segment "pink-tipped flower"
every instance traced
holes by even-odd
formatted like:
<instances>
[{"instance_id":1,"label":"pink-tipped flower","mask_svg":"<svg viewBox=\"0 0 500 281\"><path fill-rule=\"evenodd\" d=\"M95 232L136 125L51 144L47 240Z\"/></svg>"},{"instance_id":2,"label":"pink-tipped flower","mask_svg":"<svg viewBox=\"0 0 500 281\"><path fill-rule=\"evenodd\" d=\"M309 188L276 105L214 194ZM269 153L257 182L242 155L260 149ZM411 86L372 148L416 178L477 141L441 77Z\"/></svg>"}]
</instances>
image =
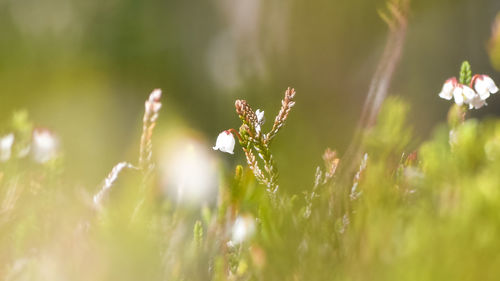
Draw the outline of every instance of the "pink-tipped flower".
<instances>
[{"instance_id":1,"label":"pink-tipped flower","mask_svg":"<svg viewBox=\"0 0 500 281\"><path fill-rule=\"evenodd\" d=\"M473 85L475 90L482 100L486 100L490 95L490 94L494 94L498 92L498 88L493 80L493 79L486 75L475 75L472 79L471 83L471 87Z\"/></svg>"},{"instance_id":2,"label":"pink-tipped flower","mask_svg":"<svg viewBox=\"0 0 500 281\"><path fill-rule=\"evenodd\" d=\"M33 138L32 151L34 160L39 163L44 163L56 157L58 148L59 142L56 136L50 131L46 129L38 129L40 128L34 130L33 134Z\"/></svg>"},{"instance_id":3,"label":"pink-tipped flower","mask_svg":"<svg viewBox=\"0 0 500 281\"><path fill-rule=\"evenodd\" d=\"M464 103L469 104L474 98L477 94L474 91L474 90L467 86L462 84L459 84L454 88L453 92L453 96L456 104L460 106L464 104Z\"/></svg>"},{"instance_id":4,"label":"pink-tipped flower","mask_svg":"<svg viewBox=\"0 0 500 281\"><path fill-rule=\"evenodd\" d=\"M216 141L216 145L212 148L215 150L220 150L221 152L225 152L230 154L234 154L235 139L234 138L233 134L228 130L221 132L218 136Z\"/></svg>"},{"instance_id":5,"label":"pink-tipped flower","mask_svg":"<svg viewBox=\"0 0 500 281\"><path fill-rule=\"evenodd\" d=\"M471 88L465 85L458 83L457 79L454 77L447 80L444 84L442 90L439 94L439 98L440 97L447 100L451 100L453 98L455 103L460 106L464 104L464 103L469 104L471 100L473 100L476 94Z\"/></svg>"},{"instance_id":6,"label":"pink-tipped flower","mask_svg":"<svg viewBox=\"0 0 500 281\"><path fill-rule=\"evenodd\" d=\"M9 160L11 156L12 144L13 146L14 140L14 134L10 133L10 134L0 138L0 162L5 162Z\"/></svg>"},{"instance_id":7,"label":"pink-tipped flower","mask_svg":"<svg viewBox=\"0 0 500 281\"><path fill-rule=\"evenodd\" d=\"M453 92L455 88L458 84L457 79L454 77L449 79L443 84L442 90L439 94L439 98L440 97L447 100L451 100L453 97Z\"/></svg>"}]
</instances>

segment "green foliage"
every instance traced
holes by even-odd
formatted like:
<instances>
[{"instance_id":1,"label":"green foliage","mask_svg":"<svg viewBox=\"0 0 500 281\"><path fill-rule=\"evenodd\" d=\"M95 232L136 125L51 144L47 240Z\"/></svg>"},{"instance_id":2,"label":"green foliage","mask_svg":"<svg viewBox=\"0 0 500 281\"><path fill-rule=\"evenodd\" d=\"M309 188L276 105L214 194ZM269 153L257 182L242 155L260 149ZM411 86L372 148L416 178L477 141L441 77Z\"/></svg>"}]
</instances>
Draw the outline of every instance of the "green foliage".
<instances>
[{"instance_id":1,"label":"green foliage","mask_svg":"<svg viewBox=\"0 0 500 281\"><path fill-rule=\"evenodd\" d=\"M409 107L400 100L396 98L389 98L384 104L378 117L378 122L376 126L366 133L365 141L367 151L371 157L384 158L390 157L392 156L398 159L406 146L407 146L411 138L411 130L406 123L406 117Z\"/></svg>"},{"instance_id":2,"label":"green foliage","mask_svg":"<svg viewBox=\"0 0 500 281\"><path fill-rule=\"evenodd\" d=\"M222 176L217 205L191 209L159 195L153 181L144 182L141 172L127 170L109 193L110 198L99 212L90 206L88 193L71 182L49 175L55 171L35 166L18 167L14 160L2 164L0 218L1 274L9 280L43 279L60 280L393 280L495 280L499 273L500 197L500 120L467 120L449 127L444 124L437 127L434 134L414 152L408 149L413 135L406 119L409 107L398 98L389 98L383 106L376 125L365 133L363 149L367 153L351 183L338 182L335 172L338 161L334 152L327 149L324 168L318 168L313 185L305 190L305 197L281 191L274 200L268 196L264 187L256 183L252 170L237 166L232 175ZM241 241L235 239L237 219L245 221L248 233ZM349 206L341 213L334 207L339 201ZM330 190L346 190L335 194L344 198L332 198ZM138 202L144 202L139 213L134 212Z\"/></svg>"},{"instance_id":3,"label":"green foliage","mask_svg":"<svg viewBox=\"0 0 500 281\"><path fill-rule=\"evenodd\" d=\"M201 245L201 244L203 241L203 227L201 221L196 221L193 231L194 241L196 244L197 245Z\"/></svg>"}]
</instances>

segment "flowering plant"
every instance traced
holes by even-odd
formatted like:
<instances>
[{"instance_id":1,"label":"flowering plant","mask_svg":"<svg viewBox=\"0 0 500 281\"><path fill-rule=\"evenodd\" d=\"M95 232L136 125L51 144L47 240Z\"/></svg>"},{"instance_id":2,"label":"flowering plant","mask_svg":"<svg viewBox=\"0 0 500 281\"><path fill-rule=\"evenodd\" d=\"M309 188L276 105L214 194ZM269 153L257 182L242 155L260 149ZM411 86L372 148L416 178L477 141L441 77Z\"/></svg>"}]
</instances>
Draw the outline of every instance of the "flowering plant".
<instances>
[{"instance_id":1,"label":"flowering plant","mask_svg":"<svg viewBox=\"0 0 500 281\"><path fill-rule=\"evenodd\" d=\"M444 84L440 93L439 92L439 97L448 100L454 99L455 104L459 106L468 105L469 109L478 109L488 104L485 102L490 96L490 94L495 94L499 90L494 81L489 76L477 74L471 77L471 68L469 63L466 60L462 65L460 75L460 81L458 81L456 77L449 78Z\"/></svg>"},{"instance_id":2,"label":"flowering plant","mask_svg":"<svg viewBox=\"0 0 500 281\"><path fill-rule=\"evenodd\" d=\"M276 192L278 188L277 180L278 176L278 171L272 155L270 151L270 142L277 134L279 130L283 127L291 109L295 104L294 98L296 93L294 89L288 88L285 92L285 96L281 103L281 108L273 123L271 130L265 134L261 132L261 127L265 122L263 110L258 109L254 112L245 100L236 100L235 105L237 114L242 122L238 132L234 129L226 130L219 134L215 147L212 149L233 154L235 140L231 134L234 134L238 139L246 158L247 163L258 181L267 186L268 190L272 193ZM260 166L255 155L256 153L263 163L264 173Z\"/></svg>"}]
</instances>

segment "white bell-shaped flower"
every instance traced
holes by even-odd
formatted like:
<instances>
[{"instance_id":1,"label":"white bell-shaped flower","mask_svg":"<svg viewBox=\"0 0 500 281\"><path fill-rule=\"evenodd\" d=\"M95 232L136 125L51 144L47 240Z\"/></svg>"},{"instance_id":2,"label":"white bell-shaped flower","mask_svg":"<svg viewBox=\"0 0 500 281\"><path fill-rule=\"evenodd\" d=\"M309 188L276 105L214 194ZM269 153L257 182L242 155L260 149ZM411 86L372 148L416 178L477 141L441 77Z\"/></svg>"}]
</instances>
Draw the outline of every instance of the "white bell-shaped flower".
<instances>
[{"instance_id":1,"label":"white bell-shaped flower","mask_svg":"<svg viewBox=\"0 0 500 281\"><path fill-rule=\"evenodd\" d=\"M14 140L14 134L10 133L10 134L0 138L0 162L5 162L9 160L11 156L12 144L13 146Z\"/></svg>"},{"instance_id":2,"label":"white bell-shaped flower","mask_svg":"<svg viewBox=\"0 0 500 281\"><path fill-rule=\"evenodd\" d=\"M486 100L490 95L490 94L494 94L498 92L499 90L492 78L486 75L475 75L473 78L472 83L474 86L474 88L482 100Z\"/></svg>"},{"instance_id":3,"label":"white bell-shaped flower","mask_svg":"<svg viewBox=\"0 0 500 281\"><path fill-rule=\"evenodd\" d=\"M479 95L475 95L474 98L468 101L469 107L469 109L478 109L486 105L487 105L486 101L482 99Z\"/></svg>"},{"instance_id":4,"label":"white bell-shaped flower","mask_svg":"<svg viewBox=\"0 0 500 281\"><path fill-rule=\"evenodd\" d=\"M447 100L451 100L453 97L453 92L458 83L456 78L454 77L449 79L444 83L444 84L440 93L439 92L439 97L440 97Z\"/></svg>"},{"instance_id":5,"label":"white bell-shaped flower","mask_svg":"<svg viewBox=\"0 0 500 281\"><path fill-rule=\"evenodd\" d=\"M231 132L228 130L221 132L218 136L216 141L216 145L212 148L215 150L219 150L222 152L231 153L229 154L234 154L235 139Z\"/></svg>"},{"instance_id":6,"label":"white bell-shaped flower","mask_svg":"<svg viewBox=\"0 0 500 281\"><path fill-rule=\"evenodd\" d=\"M219 183L218 162L215 157L207 148L207 144L188 132L180 131L172 136L167 137L163 150L159 154L159 178L162 189L169 198L175 200L179 204L191 207L202 207L207 204L210 205L216 201L217 197Z\"/></svg>"},{"instance_id":7,"label":"white bell-shaped flower","mask_svg":"<svg viewBox=\"0 0 500 281\"><path fill-rule=\"evenodd\" d=\"M457 84L453 91L453 95L455 103L460 106L466 103L468 104L476 95L476 93L469 87L461 84Z\"/></svg>"}]
</instances>

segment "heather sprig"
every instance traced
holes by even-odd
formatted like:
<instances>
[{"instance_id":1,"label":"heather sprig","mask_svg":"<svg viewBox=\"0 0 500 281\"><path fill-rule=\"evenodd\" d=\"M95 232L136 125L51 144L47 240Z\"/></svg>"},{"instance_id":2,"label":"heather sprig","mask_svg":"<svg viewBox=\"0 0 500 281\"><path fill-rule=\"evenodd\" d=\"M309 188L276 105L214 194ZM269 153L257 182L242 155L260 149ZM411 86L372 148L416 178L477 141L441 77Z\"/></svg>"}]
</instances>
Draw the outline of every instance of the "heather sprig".
<instances>
[{"instance_id":1,"label":"heather sprig","mask_svg":"<svg viewBox=\"0 0 500 281\"><path fill-rule=\"evenodd\" d=\"M363 157L358 170L355 175L353 180L353 184L351 188L350 194L349 196L350 200L356 200L362 193L358 188L362 175L366 169L368 160L368 155L366 152Z\"/></svg>"},{"instance_id":2,"label":"heather sprig","mask_svg":"<svg viewBox=\"0 0 500 281\"><path fill-rule=\"evenodd\" d=\"M93 200L94 204L98 207L101 207L101 203L106 194L107 194L118 178L121 173L126 169L137 169L135 166L127 162L121 162L116 165L115 165L111 171L105 179L103 184L101 190L93 196Z\"/></svg>"},{"instance_id":3,"label":"heather sprig","mask_svg":"<svg viewBox=\"0 0 500 281\"><path fill-rule=\"evenodd\" d=\"M285 93L285 97L282 101L282 106L278 114L275 119L273 126L271 130L265 137L265 142L268 143L273 139L285 123L286 120L291 109L295 104L294 98L296 93L294 89L288 88Z\"/></svg>"},{"instance_id":4,"label":"heather sprig","mask_svg":"<svg viewBox=\"0 0 500 281\"><path fill-rule=\"evenodd\" d=\"M327 148L322 156L324 163L323 169L319 165L316 169L314 180L313 189L309 192L304 192L305 198L304 218L309 218L311 214L313 202L315 198L319 197L319 187L324 186L331 181L334 176L340 161L338 157L337 152Z\"/></svg>"},{"instance_id":5,"label":"heather sprig","mask_svg":"<svg viewBox=\"0 0 500 281\"><path fill-rule=\"evenodd\" d=\"M141 168L149 172L154 166L151 161L152 153L152 136L159 114L159 110L161 109L162 105L160 101L162 93L161 89L155 89L150 95L148 99L145 103L145 113L143 119L143 129L140 146L139 165Z\"/></svg>"},{"instance_id":6,"label":"heather sprig","mask_svg":"<svg viewBox=\"0 0 500 281\"><path fill-rule=\"evenodd\" d=\"M239 129L239 141L247 159L247 163L254 173L258 181L267 186L268 190L273 193L278 189L277 181L278 173L276 165L274 161L268 145L265 140L265 135L260 134L260 124L256 114L255 113L245 100L238 100L235 102L236 112L243 123ZM263 173L260 167L255 154L262 160L265 172Z\"/></svg>"},{"instance_id":7,"label":"heather sprig","mask_svg":"<svg viewBox=\"0 0 500 281\"><path fill-rule=\"evenodd\" d=\"M231 129L225 131L219 135L215 148L224 152L232 153L232 141L226 136L231 133L237 136L249 166L256 178L260 183L265 185L270 193L275 193L278 189L278 170L270 149L270 141L274 138L285 123L291 109L295 104L294 98L295 96L295 89L288 88L282 101L280 110L274 121L272 128L268 133L263 133L261 128L264 123L264 111L258 109L254 111L246 100L235 100L235 109L242 123L238 131ZM260 166L258 159L263 162Z\"/></svg>"},{"instance_id":8,"label":"heather sprig","mask_svg":"<svg viewBox=\"0 0 500 281\"><path fill-rule=\"evenodd\" d=\"M143 129L141 137L138 162L138 166L128 162L121 162L114 166L112 170L105 179L100 189L93 197L93 202L97 208L101 208L102 202L123 171L127 169L138 170L143 173L143 181L145 184L154 168L154 164L152 161L152 137L154 129L156 126L162 104L160 100L163 92L159 89L154 89L145 102L145 112L143 118ZM140 199L136 211L141 206L143 201Z\"/></svg>"}]
</instances>

